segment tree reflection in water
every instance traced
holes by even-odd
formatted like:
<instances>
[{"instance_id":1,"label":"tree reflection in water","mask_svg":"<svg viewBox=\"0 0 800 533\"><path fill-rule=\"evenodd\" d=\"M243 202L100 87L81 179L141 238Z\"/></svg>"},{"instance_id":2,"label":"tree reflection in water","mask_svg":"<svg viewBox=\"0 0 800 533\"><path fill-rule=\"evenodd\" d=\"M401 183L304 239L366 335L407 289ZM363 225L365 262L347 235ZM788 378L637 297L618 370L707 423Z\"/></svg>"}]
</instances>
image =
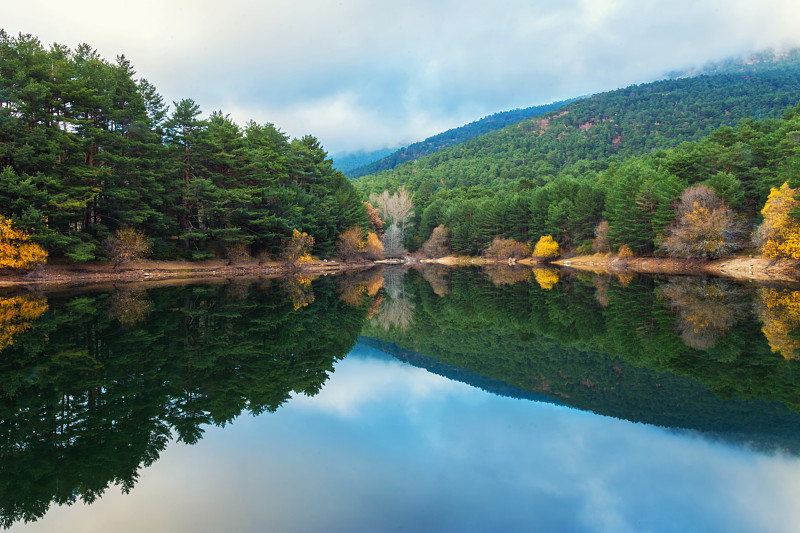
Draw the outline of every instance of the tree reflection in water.
<instances>
[{"instance_id":1,"label":"tree reflection in water","mask_svg":"<svg viewBox=\"0 0 800 533\"><path fill-rule=\"evenodd\" d=\"M266 284L244 281L208 286L193 286L152 289L125 289L112 293L85 294L72 298L14 297L0 300L5 335L0 363L4 387L0 402L0 522L5 528L18 520L31 521L43 515L52 503L94 502L111 484L129 492L142 469L154 462L173 436L192 445L202 437L204 424L227 425L244 411L255 414L278 409L293 393L316 394L333 371L334 364L352 349L365 320L369 302L340 301L334 279L323 278L313 281L287 279Z\"/></svg>"}]
</instances>

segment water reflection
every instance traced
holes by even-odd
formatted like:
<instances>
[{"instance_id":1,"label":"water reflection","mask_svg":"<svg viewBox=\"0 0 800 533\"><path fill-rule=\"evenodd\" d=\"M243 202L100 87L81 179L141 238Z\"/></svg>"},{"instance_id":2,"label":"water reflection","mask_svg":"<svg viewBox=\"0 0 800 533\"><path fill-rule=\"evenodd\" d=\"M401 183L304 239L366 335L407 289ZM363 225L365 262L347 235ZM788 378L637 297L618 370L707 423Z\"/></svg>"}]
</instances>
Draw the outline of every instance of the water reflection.
<instances>
[{"instance_id":1,"label":"water reflection","mask_svg":"<svg viewBox=\"0 0 800 533\"><path fill-rule=\"evenodd\" d=\"M760 287L718 279L614 277L588 274L566 275L550 270L521 268L517 274L503 274L502 280L521 280L516 283L498 283L498 269L452 271L445 291L439 282L435 289L414 271L408 272L404 297L413 305L407 328L386 329L371 321L362 334L393 345L401 358L410 351L427 355L443 362L582 409L634 421L714 432L761 447L800 450L800 367L791 357L797 327L791 307L797 292L791 287Z\"/></svg>"},{"instance_id":2,"label":"water reflection","mask_svg":"<svg viewBox=\"0 0 800 533\"><path fill-rule=\"evenodd\" d=\"M130 492L142 468L154 464L173 434L180 442L197 443L207 424L225 426L245 411L255 414L275 411L294 393L317 394L338 361L352 348L366 317L368 302L341 301L333 279L301 280L268 283L240 282L210 286L175 287L157 290L125 289L110 293L88 293L73 298L52 296L46 305L42 296L5 298L5 345L0 362L4 393L0 400L0 521L5 527L19 520L32 520L44 515L51 503L93 502L112 484Z\"/></svg>"},{"instance_id":3,"label":"water reflection","mask_svg":"<svg viewBox=\"0 0 800 533\"><path fill-rule=\"evenodd\" d=\"M1 299L3 393L0 401L0 519L5 526L47 515L40 527L65 531L122 530L120 516L135 507L142 521L130 521L130 529L328 531L379 530L636 531L643 522L653 530L782 531L797 517L788 505L800 479L797 460L786 454L800 452L800 361L796 361L799 297L793 286L762 287L710 279L572 275L550 269L437 269L385 269L338 277L234 281L212 285L54 295L15 295ZM343 361L361 333L387 353L442 375L417 369L361 345ZM51 505L96 502L85 512ZM528 400L493 396L458 381ZM764 513L741 505L714 505L749 500ZM242 528L228 524L239 508ZM625 420L688 430L669 431ZM582 409L578 411L539 401L543 399ZM114 485L131 494L122 500ZM168 445L172 439L195 446Z\"/></svg>"},{"instance_id":4,"label":"water reflection","mask_svg":"<svg viewBox=\"0 0 800 533\"><path fill-rule=\"evenodd\" d=\"M792 532L800 518L795 498L800 485L800 461L783 455L756 456L741 448L644 425L620 421L562 407L498 397L403 364L359 345L347 358L337 364L336 375L316 397L296 397L273 415L242 418L226 429L210 428L197 446L170 446L128 497L112 492L89 508L57 508L29 531L96 532L181 531L206 532L229 531L334 532L373 531L636 532L641 531Z\"/></svg>"}]
</instances>

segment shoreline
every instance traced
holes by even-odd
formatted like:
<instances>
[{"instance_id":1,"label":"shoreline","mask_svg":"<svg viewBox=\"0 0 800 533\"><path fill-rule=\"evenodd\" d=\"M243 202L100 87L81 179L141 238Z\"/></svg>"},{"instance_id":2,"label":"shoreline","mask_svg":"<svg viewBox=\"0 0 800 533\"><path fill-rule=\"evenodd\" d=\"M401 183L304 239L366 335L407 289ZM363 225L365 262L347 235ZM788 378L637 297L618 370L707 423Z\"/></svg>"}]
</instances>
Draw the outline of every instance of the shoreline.
<instances>
[{"instance_id":1,"label":"shoreline","mask_svg":"<svg viewBox=\"0 0 800 533\"><path fill-rule=\"evenodd\" d=\"M261 263L255 261L249 262L230 263L225 260L210 260L197 262L183 261L149 261L133 262L116 268L110 263L64 264L48 264L28 273L8 273L0 277L0 288L22 287L51 288L68 288L73 286L123 283L164 282L196 281L242 277L278 277L292 274L303 275L323 275L340 272L368 269L377 266L372 262L355 262L317 261L298 267L275 262Z\"/></svg>"},{"instance_id":2,"label":"shoreline","mask_svg":"<svg viewBox=\"0 0 800 533\"><path fill-rule=\"evenodd\" d=\"M709 261L644 257L622 258L604 253L587 256L576 256L548 262L540 262L532 258L517 260L462 256L448 256L431 259L406 258L401 260L346 262L316 260L308 264L296 267L277 262L248 262L230 263L224 260L194 261L143 261L126 264L115 269L111 263L68 264L51 264L27 273L8 273L0 277L0 288L22 287L37 288L67 288L76 286L124 283L138 283L159 284L185 281L216 280L240 277L277 277L289 275L324 275L349 271L365 270L381 265L403 263L439 264L451 267L504 265L528 267L555 265L564 268L601 274L625 274L710 275L744 281L760 281L800 282L800 261L772 260L761 257L737 257Z\"/></svg>"},{"instance_id":3,"label":"shoreline","mask_svg":"<svg viewBox=\"0 0 800 533\"><path fill-rule=\"evenodd\" d=\"M621 259L615 256L597 254L592 256L579 256L553 261L557 265L578 270L617 274L624 273L691 275L709 275L745 281L756 281L767 282L771 281L794 282L800 281L800 271L796 260L773 260L762 257L735 257L708 261L664 258L640 257Z\"/></svg>"},{"instance_id":4,"label":"shoreline","mask_svg":"<svg viewBox=\"0 0 800 533\"><path fill-rule=\"evenodd\" d=\"M449 256L433 259L422 259L421 263L434 263L453 267L460 266L515 265L532 267L554 265L575 270L588 271L600 274L624 274L628 273L682 275L709 275L745 281L767 281L800 282L800 262L792 260L773 260L761 257L735 257L710 261L647 257L620 258L606 253L587 256L575 256L548 262L541 262L531 258L520 260L498 260L481 257Z\"/></svg>"}]
</instances>

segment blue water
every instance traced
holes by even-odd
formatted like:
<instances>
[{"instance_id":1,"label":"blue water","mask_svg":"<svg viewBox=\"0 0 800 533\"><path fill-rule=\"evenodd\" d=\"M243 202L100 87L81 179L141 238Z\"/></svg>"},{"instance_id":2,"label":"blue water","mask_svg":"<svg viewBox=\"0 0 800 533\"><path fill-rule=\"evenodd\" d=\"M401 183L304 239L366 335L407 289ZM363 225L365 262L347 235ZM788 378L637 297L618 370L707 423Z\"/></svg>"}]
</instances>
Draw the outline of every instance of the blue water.
<instances>
[{"instance_id":1,"label":"blue water","mask_svg":"<svg viewBox=\"0 0 800 533\"><path fill-rule=\"evenodd\" d=\"M240 417L224 427L207 426L197 445L172 442L153 465L145 469L129 495L112 486L96 503L54 507L38 522L15 525L10 531L109 532L225 531L328 532L504 531L583 532L795 532L800 521L800 458L752 451L743 446L710 440L700 435L628 422L556 405L497 396L405 364L374 349L359 344L337 367L321 392L313 397L295 396L274 413Z\"/></svg>"}]
</instances>

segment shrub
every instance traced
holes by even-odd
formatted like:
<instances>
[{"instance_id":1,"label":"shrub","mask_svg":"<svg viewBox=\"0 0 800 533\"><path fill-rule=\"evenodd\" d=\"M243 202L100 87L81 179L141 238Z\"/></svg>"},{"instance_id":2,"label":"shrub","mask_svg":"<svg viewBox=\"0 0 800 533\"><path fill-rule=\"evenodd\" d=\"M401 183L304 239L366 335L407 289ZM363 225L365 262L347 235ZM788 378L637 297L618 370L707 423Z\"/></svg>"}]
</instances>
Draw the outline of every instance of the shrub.
<instances>
[{"instance_id":1,"label":"shrub","mask_svg":"<svg viewBox=\"0 0 800 533\"><path fill-rule=\"evenodd\" d=\"M225 250L226 257L231 262L244 261L250 258L250 252L249 245L244 242L239 241L226 245Z\"/></svg>"},{"instance_id":2,"label":"shrub","mask_svg":"<svg viewBox=\"0 0 800 533\"><path fill-rule=\"evenodd\" d=\"M631 248L627 244L623 244L618 248L617 256L621 259L625 259L634 257L634 254Z\"/></svg>"},{"instance_id":3,"label":"shrub","mask_svg":"<svg viewBox=\"0 0 800 533\"><path fill-rule=\"evenodd\" d=\"M677 223L669 231L667 236L660 245L671 257L694 258L717 258L732 253L741 247L743 232L742 224L730 209L726 208L719 196L711 189L703 185L695 185L684 190L676 209Z\"/></svg>"},{"instance_id":4,"label":"shrub","mask_svg":"<svg viewBox=\"0 0 800 533\"><path fill-rule=\"evenodd\" d=\"M510 258L519 259L532 256L530 246L526 243L521 243L512 239L495 238L487 249L485 255L489 257L494 257L498 259Z\"/></svg>"},{"instance_id":5,"label":"shrub","mask_svg":"<svg viewBox=\"0 0 800 533\"><path fill-rule=\"evenodd\" d=\"M114 265L144 259L148 257L152 249L150 239L145 235L143 231L134 229L129 227L125 227L117 230L114 236L106 241L106 247L109 258L116 264Z\"/></svg>"},{"instance_id":6,"label":"shrub","mask_svg":"<svg viewBox=\"0 0 800 533\"><path fill-rule=\"evenodd\" d=\"M363 234L363 230L358 226L353 226L340 234L336 244L337 256L344 261L350 261L359 259L366 246L366 243Z\"/></svg>"}]
</instances>

